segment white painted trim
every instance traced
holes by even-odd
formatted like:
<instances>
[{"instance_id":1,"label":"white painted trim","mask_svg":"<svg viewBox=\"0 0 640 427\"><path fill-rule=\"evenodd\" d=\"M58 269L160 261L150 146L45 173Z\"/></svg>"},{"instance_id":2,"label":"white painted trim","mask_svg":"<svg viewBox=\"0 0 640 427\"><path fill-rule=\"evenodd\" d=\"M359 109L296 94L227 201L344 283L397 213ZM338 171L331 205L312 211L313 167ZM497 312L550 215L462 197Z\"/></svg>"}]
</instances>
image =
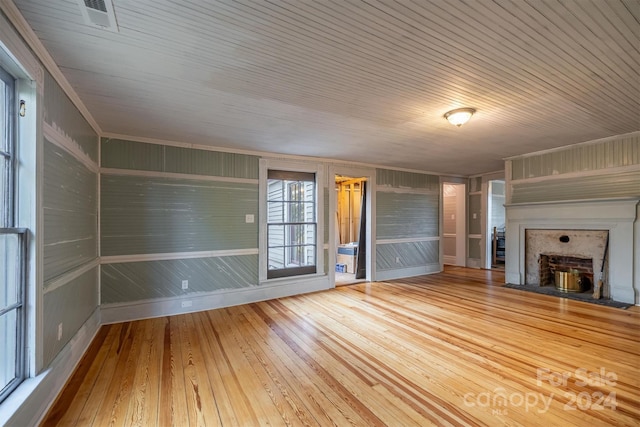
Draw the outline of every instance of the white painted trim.
<instances>
[{"instance_id":1,"label":"white painted trim","mask_svg":"<svg viewBox=\"0 0 640 427\"><path fill-rule=\"evenodd\" d=\"M100 309L96 308L74 336L61 350L46 370L34 377L26 380L0 405L0 425L13 426L32 426L39 425L83 357L100 328Z\"/></svg>"},{"instance_id":2,"label":"white painted trim","mask_svg":"<svg viewBox=\"0 0 640 427\"><path fill-rule=\"evenodd\" d=\"M441 272L442 268L438 262L433 264L429 264L424 266L390 270L380 271L377 272L377 281L393 280L398 279L430 274Z\"/></svg>"},{"instance_id":3,"label":"white painted trim","mask_svg":"<svg viewBox=\"0 0 640 427\"><path fill-rule=\"evenodd\" d=\"M510 181L511 185L534 183L559 180L565 179L578 178L597 176L608 176L614 174L629 172L640 172L640 164L637 165L632 165L617 167L605 168L593 170L573 172L529 178L523 178Z\"/></svg>"},{"instance_id":4,"label":"white painted trim","mask_svg":"<svg viewBox=\"0 0 640 427\"><path fill-rule=\"evenodd\" d=\"M635 131L625 134L615 135L594 140L585 141L577 143L554 148L519 155L503 158L505 161L521 159L556 152L562 151L573 148L579 146L583 146L596 144L630 137L640 136L640 131Z\"/></svg>"},{"instance_id":5,"label":"white painted trim","mask_svg":"<svg viewBox=\"0 0 640 427\"><path fill-rule=\"evenodd\" d=\"M35 81L40 90L43 88L44 78L44 72L38 61L24 43L21 37L16 31L10 20L7 20L4 15L0 14L0 64L11 74L15 76L20 75L24 75L30 80ZM3 0L0 4L0 8L5 11L7 1Z\"/></svg>"},{"instance_id":6,"label":"white painted trim","mask_svg":"<svg viewBox=\"0 0 640 427\"><path fill-rule=\"evenodd\" d=\"M249 249L224 250L189 252L162 253L150 254L117 255L115 256L102 256L100 259L100 264L129 263L134 262L157 261L201 258L210 258L232 256L255 255L259 254L259 250L256 248L251 248Z\"/></svg>"},{"instance_id":7,"label":"white painted trim","mask_svg":"<svg viewBox=\"0 0 640 427\"><path fill-rule=\"evenodd\" d=\"M76 142L56 128L43 121L43 134L46 139L55 145L63 149L70 154L77 160L80 162L91 171L97 174L99 173L99 169L98 164L87 155Z\"/></svg>"},{"instance_id":8,"label":"white painted trim","mask_svg":"<svg viewBox=\"0 0 640 427\"><path fill-rule=\"evenodd\" d=\"M31 27L11 0L1 0L0 6L9 19L26 42L60 86L93 129L99 135L103 132L91 114L64 75Z\"/></svg>"},{"instance_id":9,"label":"white painted trim","mask_svg":"<svg viewBox=\"0 0 640 427\"><path fill-rule=\"evenodd\" d=\"M378 245L405 243L423 242L428 241L438 241L441 239L440 236L434 236L432 237L423 237L407 238L385 239L377 239L375 243Z\"/></svg>"},{"instance_id":10,"label":"white painted trim","mask_svg":"<svg viewBox=\"0 0 640 427\"><path fill-rule=\"evenodd\" d=\"M443 264L456 265L457 265L457 260L455 256L445 255L443 257Z\"/></svg>"},{"instance_id":11,"label":"white painted trim","mask_svg":"<svg viewBox=\"0 0 640 427\"><path fill-rule=\"evenodd\" d=\"M43 293L46 294L51 292L59 288L64 286L73 280L77 278L87 272L100 266L100 258L95 259L59 276L45 284Z\"/></svg>"},{"instance_id":12,"label":"white painted trim","mask_svg":"<svg viewBox=\"0 0 640 427\"><path fill-rule=\"evenodd\" d=\"M338 244L335 232L337 226L336 222L337 202L337 195L335 191L335 175L343 175L366 179L367 198L366 215L366 235L367 237L366 248L365 271L366 270L365 280L369 282L375 280L376 253L375 246L376 235L375 222L376 214L375 216L376 173L376 169L368 167L357 167L331 164L328 168L327 178L329 191L329 234L329 263L332 267L328 269L331 283L335 285L335 270L334 266L337 261L336 257Z\"/></svg>"},{"instance_id":13,"label":"white painted trim","mask_svg":"<svg viewBox=\"0 0 640 427\"><path fill-rule=\"evenodd\" d=\"M266 214L268 170L273 169L288 171L305 172L314 173L316 182L316 272L325 272L324 256L320 256L324 248L324 211L327 207L324 206L324 190L327 185L325 174L325 165L314 161L299 161L268 159L260 159L259 164L259 188L258 203L259 221L258 225L259 231L259 254L259 265L258 278L260 283L267 283L267 268L268 264L267 255L267 218Z\"/></svg>"},{"instance_id":14,"label":"white painted trim","mask_svg":"<svg viewBox=\"0 0 640 427\"><path fill-rule=\"evenodd\" d=\"M205 181L224 182L237 183L252 184L256 185L259 183L259 179L241 178L227 177L204 175L165 172L137 170L110 168L100 168L100 173L107 175L130 176L135 176L161 178L183 179Z\"/></svg>"},{"instance_id":15,"label":"white painted trim","mask_svg":"<svg viewBox=\"0 0 640 427\"><path fill-rule=\"evenodd\" d=\"M333 286L329 283L328 276L324 275L308 280L298 280L286 283L258 285L240 289L223 290L212 292L191 294L180 297L137 301L128 303L106 304L101 306L101 314L102 324L106 324L137 320L149 318L168 316L234 306L307 293L331 289ZM187 308L182 307L182 301L189 301L193 304Z\"/></svg>"}]
</instances>

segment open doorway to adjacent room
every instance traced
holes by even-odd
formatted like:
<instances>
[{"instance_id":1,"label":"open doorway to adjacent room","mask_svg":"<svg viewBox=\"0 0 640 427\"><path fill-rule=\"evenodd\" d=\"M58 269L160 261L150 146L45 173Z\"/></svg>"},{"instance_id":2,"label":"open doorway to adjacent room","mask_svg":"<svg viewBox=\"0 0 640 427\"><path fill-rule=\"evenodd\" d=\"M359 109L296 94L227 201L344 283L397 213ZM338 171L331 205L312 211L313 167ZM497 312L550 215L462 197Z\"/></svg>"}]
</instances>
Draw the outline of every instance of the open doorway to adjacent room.
<instances>
[{"instance_id":1,"label":"open doorway to adjacent room","mask_svg":"<svg viewBox=\"0 0 640 427\"><path fill-rule=\"evenodd\" d=\"M505 265L506 239L506 232L505 197L505 180L490 180L488 183L487 224L488 229L485 236L488 236L486 253L491 255L487 259L487 267L490 268L504 269Z\"/></svg>"},{"instance_id":2,"label":"open doorway to adjacent room","mask_svg":"<svg viewBox=\"0 0 640 427\"><path fill-rule=\"evenodd\" d=\"M443 183L442 189L443 201L443 233L442 237L443 245L443 264L459 266L465 266L466 264L466 204L466 193L465 184L459 183Z\"/></svg>"},{"instance_id":3,"label":"open doorway to adjacent room","mask_svg":"<svg viewBox=\"0 0 640 427\"><path fill-rule=\"evenodd\" d=\"M336 244L335 282L336 286L356 283L367 280L367 264L366 260L367 244L367 229L366 225L367 211L367 177L355 177L335 174L335 182L336 202L334 236Z\"/></svg>"}]
</instances>

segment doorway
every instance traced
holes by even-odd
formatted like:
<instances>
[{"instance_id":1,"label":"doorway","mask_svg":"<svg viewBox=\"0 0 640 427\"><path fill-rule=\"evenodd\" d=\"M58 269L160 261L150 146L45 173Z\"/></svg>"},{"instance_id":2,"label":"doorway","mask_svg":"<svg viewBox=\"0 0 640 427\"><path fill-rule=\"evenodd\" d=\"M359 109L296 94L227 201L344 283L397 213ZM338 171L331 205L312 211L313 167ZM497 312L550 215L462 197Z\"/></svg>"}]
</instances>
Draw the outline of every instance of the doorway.
<instances>
[{"instance_id":1,"label":"doorway","mask_svg":"<svg viewBox=\"0 0 640 427\"><path fill-rule=\"evenodd\" d=\"M465 218L466 206L465 184L457 183L443 183L443 233L442 237L443 245L443 264L462 266L466 266L466 235Z\"/></svg>"},{"instance_id":2,"label":"doorway","mask_svg":"<svg viewBox=\"0 0 640 427\"><path fill-rule=\"evenodd\" d=\"M338 286L356 283L367 280L367 255L368 251L367 214L367 177L357 177L340 174L334 174L335 202L333 236L335 244L335 285Z\"/></svg>"},{"instance_id":3,"label":"doorway","mask_svg":"<svg viewBox=\"0 0 640 427\"><path fill-rule=\"evenodd\" d=\"M487 227L486 236L488 236L486 253L491 254L487 259L487 267L494 269L504 269L505 265L506 239L506 232L505 197L505 180L488 180L487 223Z\"/></svg>"}]
</instances>

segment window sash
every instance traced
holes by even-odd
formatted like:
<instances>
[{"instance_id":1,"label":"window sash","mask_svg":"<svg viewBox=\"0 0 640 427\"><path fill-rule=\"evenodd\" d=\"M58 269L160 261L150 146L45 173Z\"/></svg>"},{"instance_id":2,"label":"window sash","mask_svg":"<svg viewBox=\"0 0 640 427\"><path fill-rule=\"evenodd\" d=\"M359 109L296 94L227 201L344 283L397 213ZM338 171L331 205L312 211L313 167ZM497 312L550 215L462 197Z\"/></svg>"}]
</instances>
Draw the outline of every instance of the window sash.
<instances>
[{"instance_id":1,"label":"window sash","mask_svg":"<svg viewBox=\"0 0 640 427\"><path fill-rule=\"evenodd\" d=\"M267 279L308 274L313 274L317 272L317 214L316 210L317 200L317 186L315 173L273 170L269 169L267 173L267 263Z\"/></svg>"},{"instance_id":2,"label":"window sash","mask_svg":"<svg viewBox=\"0 0 640 427\"><path fill-rule=\"evenodd\" d=\"M0 317L7 319L15 312L15 326L15 336L9 337L10 329L0 329L0 339L3 343L12 342L13 346L3 345L0 350L8 354L0 354L0 378L4 380L0 384L0 403L22 382L26 375L25 353L25 333L26 323L25 316L27 253L27 245L28 233L26 229L20 228L0 228L0 242L5 246L3 250L5 259L0 260L3 266L4 274L12 274L4 266L12 263L11 260L6 259L10 253L16 256L11 269L15 268L13 280L17 282L15 286L15 301L0 307ZM7 236L15 236L16 243L12 244ZM2 281L8 282L6 275ZM5 324L0 320L0 326Z\"/></svg>"}]
</instances>

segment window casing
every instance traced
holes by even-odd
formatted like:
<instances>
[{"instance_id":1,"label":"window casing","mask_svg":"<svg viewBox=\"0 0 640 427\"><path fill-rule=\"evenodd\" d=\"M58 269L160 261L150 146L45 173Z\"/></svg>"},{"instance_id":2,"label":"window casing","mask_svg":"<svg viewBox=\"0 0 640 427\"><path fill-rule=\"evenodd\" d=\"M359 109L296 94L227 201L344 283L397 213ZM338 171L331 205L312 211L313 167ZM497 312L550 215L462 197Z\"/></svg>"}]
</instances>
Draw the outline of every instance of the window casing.
<instances>
[{"instance_id":1,"label":"window casing","mask_svg":"<svg viewBox=\"0 0 640 427\"><path fill-rule=\"evenodd\" d=\"M267 173L267 198L266 202L267 222L267 279L317 273L317 238L318 234L316 177L314 173L288 171L269 169Z\"/></svg>"},{"instance_id":2,"label":"window casing","mask_svg":"<svg viewBox=\"0 0 640 427\"><path fill-rule=\"evenodd\" d=\"M12 76L0 67L0 344L0 402L6 398L25 377L25 315L24 311L27 249L27 234L25 229L15 227L16 151L15 123L16 119L16 85Z\"/></svg>"}]
</instances>

